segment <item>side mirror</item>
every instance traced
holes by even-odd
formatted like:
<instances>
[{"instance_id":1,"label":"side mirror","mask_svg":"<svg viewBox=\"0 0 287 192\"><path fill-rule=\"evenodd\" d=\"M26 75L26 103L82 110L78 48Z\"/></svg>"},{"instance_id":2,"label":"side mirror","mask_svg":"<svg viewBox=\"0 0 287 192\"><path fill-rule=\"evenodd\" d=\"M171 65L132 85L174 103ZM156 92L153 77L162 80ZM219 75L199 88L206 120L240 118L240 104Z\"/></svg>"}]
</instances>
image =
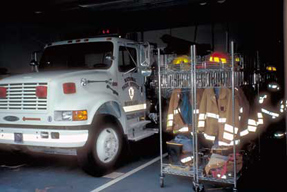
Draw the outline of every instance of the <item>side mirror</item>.
<instances>
[{"instance_id":1,"label":"side mirror","mask_svg":"<svg viewBox=\"0 0 287 192\"><path fill-rule=\"evenodd\" d=\"M146 77L149 77L150 76L152 72L151 68L147 67L143 67L141 70L141 74Z\"/></svg>"},{"instance_id":2,"label":"side mirror","mask_svg":"<svg viewBox=\"0 0 287 192\"><path fill-rule=\"evenodd\" d=\"M37 54L42 53L40 51L36 51L32 53L31 56L30 66L32 67L32 71L39 72L38 67L39 66L38 57L39 55Z\"/></svg>"},{"instance_id":3,"label":"side mirror","mask_svg":"<svg viewBox=\"0 0 287 192\"><path fill-rule=\"evenodd\" d=\"M112 61L114 60L114 56L110 53L107 53L105 56L105 60Z\"/></svg>"},{"instance_id":4,"label":"side mirror","mask_svg":"<svg viewBox=\"0 0 287 192\"><path fill-rule=\"evenodd\" d=\"M36 60L32 59L30 62L30 66L35 67L39 65L39 64Z\"/></svg>"}]
</instances>

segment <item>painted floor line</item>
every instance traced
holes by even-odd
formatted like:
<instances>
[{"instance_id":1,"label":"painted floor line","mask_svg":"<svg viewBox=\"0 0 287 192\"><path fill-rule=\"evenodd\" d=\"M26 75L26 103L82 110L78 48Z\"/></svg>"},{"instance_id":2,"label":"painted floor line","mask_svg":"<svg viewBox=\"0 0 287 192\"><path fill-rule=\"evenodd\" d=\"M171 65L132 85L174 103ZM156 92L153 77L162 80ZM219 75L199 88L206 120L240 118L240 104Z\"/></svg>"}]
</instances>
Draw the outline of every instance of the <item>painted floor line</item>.
<instances>
[{"instance_id":1,"label":"painted floor line","mask_svg":"<svg viewBox=\"0 0 287 192\"><path fill-rule=\"evenodd\" d=\"M99 192L113 185L118 182L135 173L156 162L159 160L160 160L160 156L159 156L148 162L132 170L117 178L97 188L91 191L92 192ZM167 153L163 154L163 157L166 157L167 155Z\"/></svg>"}]
</instances>

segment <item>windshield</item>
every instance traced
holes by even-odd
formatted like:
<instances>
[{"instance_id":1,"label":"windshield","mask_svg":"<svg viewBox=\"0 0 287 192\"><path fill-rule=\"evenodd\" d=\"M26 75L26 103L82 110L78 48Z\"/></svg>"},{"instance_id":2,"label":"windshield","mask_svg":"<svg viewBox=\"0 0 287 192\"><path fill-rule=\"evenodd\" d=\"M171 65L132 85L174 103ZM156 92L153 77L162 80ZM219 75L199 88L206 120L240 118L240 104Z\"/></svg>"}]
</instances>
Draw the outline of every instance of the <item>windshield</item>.
<instances>
[{"instance_id":1,"label":"windshield","mask_svg":"<svg viewBox=\"0 0 287 192\"><path fill-rule=\"evenodd\" d=\"M113 53L113 44L110 42L91 42L89 43L84 43L74 44L62 45L47 47L44 52L40 61L39 68L44 70L73 69L73 68L96 69L109 69L112 63Z\"/></svg>"}]
</instances>

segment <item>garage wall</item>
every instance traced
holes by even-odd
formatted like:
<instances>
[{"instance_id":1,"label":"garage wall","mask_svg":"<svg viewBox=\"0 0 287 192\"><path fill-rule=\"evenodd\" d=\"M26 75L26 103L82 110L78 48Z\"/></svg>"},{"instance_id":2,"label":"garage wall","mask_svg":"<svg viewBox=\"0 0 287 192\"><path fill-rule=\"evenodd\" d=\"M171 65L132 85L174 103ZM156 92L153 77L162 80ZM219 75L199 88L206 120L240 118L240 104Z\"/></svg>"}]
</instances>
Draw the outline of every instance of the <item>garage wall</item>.
<instances>
[{"instance_id":1,"label":"garage wall","mask_svg":"<svg viewBox=\"0 0 287 192\"><path fill-rule=\"evenodd\" d=\"M23 73L30 72L30 68L29 64L31 60L31 53L34 51L41 50L44 46L50 40L55 39L52 34L53 29L48 29L44 27L27 24L5 24L0 27L0 68L7 68L9 72L13 74L18 73Z\"/></svg>"},{"instance_id":2,"label":"garage wall","mask_svg":"<svg viewBox=\"0 0 287 192\"><path fill-rule=\"evenodd\" d=\"M63 32L60 30L66 30L63 28L59 28L55 27L29 24L8 24L0 26L0 67L6 67L11 74L18 73L30 72L30 68L29 64L31 59L31 53L37 50L41 50L46 43L58 40ZM150 42L157 43L159 47L165 47L166 45L160 38L165 34L167 34L186 40L194 42L194 38L196 43L201 43L212 44L212 25L200 25L197 29L197 34L195 39L195 27L185 27L160 30L147 31L143 33L144 41L148 41ZM216 24L213 26L214 32L214 50L221 51L225 51L226 38L225 31L225 25L221 24ZM76 30L69 31L65 31L65 33L69 32L72 33ZM138 37L142 37L139 34Z\"/></svg>"},{"instance_id":3,"label":"garage wall","mask_svg":"<svg viewBox=\"0 0 287 192\"><path fill-rule=\"evenodd\" d=\"M161 41L160 37L165 34L168 34L172 36L193 42L201 44L210 44L214 43L214 50L219 51L226 51L226 26L223 24L214 24L214 26L210 25L201 25L197 27L197 33L196 30L196 26L188 27L174 28L170 29L160 30L156 30L152 31L144 32L144 41L147 41L157 43L159 47L164 47L167 45ZM234 35L233 37L230 31L229 33L229 39L231 39L235 40L236 38ZM212 37L212 29L213 27L213 33L213 38ZM195 36L196 33L196 38Z\"/></svg>"}]
</instances>

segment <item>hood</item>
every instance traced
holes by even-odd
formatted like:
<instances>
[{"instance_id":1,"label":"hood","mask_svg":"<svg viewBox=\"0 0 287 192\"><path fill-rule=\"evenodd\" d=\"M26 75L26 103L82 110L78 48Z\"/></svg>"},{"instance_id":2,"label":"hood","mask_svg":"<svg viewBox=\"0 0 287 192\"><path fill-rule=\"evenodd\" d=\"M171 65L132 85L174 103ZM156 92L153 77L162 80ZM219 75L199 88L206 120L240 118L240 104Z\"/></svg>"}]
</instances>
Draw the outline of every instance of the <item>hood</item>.
<instances>
[{"instance_id":1,"label":"hood","mask_svg":"<svg viewBox=\"0 0 287 192\"><path fill-rule=\"evenodd\" d=\"M108 78L110 75L108 71L94 70L64 70L60 71L50 71L46 72L30 73L18 75L13 75L9 77L7 77L1 80L0 81L1 84L8 83L17 83L22 82L20 83L33 82L49 82L56 79L61 79L73 77L85 78L86 76L90 76L90 75L97 78L98 79Z\"/></svg>"}]
</instances>

